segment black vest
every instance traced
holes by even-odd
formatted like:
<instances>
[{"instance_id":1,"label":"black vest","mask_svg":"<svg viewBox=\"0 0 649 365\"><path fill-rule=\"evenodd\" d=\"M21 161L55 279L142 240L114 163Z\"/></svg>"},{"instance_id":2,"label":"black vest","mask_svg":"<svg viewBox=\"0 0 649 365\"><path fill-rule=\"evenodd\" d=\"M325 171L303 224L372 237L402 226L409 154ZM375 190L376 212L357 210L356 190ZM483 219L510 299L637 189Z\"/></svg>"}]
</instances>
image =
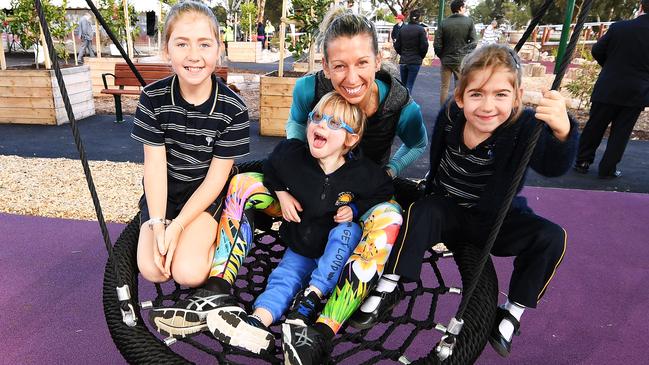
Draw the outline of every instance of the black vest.
<instances>
[{"instance_id":1,"label":"black vest","mask_svg":"<svg viewBox=\"0 0 649 365\"><path fill-rule=\"evenodd\" d=\"M398 123L402 109L412 100L407 90L400 81L397 80L386 71L382 69L376 73L376 79L385 82L389 87L388 95L379 106L376 113L368 119L364 134L360 143L360 148L363 155L381 166L386 165L389 161L392 143L395 136ZM322 97L329 92L334 91L331 81L326 78L323 71L316 72L315 97L311 108L313 109Z\"/></svg>"}]
</instances>

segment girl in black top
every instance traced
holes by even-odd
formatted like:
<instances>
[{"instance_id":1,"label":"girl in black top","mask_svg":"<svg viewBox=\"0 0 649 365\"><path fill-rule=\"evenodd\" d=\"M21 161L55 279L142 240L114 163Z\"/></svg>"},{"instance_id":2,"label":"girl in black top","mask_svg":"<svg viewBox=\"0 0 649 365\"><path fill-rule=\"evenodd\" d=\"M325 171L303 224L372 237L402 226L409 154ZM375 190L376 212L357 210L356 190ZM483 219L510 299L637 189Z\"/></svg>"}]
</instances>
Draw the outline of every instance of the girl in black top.
<instances>
[{"instance_id":1,"label":"girl in black top","mask_svg":"<svg viewBox=\"0 0 649 365\"><path fill-rule=\"evenodd\" d=\"M407 221L395 244L394 252L386 267L385 280L419 280L422 256L430 246L440 242L450 245L465 244L483 245L514 177L537 120L543 121L545 125L530 161L530 167L544 176L560 176L568 170L575 156L577 140L577 124L567 115L564 98L556 91L546 92L535 111L522 108L521 68L518 56L506 46L493 44L482 47L468 55L463 64L455 98L440 111L432 137L429 175L427 179L427 196L409 207L407 214ZM526 307L534 308L543 295L563 258L566 246L566 233L563 228L533 213L527 205L524 197L516 196L500 230L491 252L497 256L516 256L507 301L498 308L496 320L490 338L490 343L500 355L507 356L511 350L512 335L518 333L520 317ZM379 312L385 312L398 301L400 287L393 284L391 293L383 296ZM517 188L518 193L524 187L522 182Z\"/></svg>"}]
</instances>

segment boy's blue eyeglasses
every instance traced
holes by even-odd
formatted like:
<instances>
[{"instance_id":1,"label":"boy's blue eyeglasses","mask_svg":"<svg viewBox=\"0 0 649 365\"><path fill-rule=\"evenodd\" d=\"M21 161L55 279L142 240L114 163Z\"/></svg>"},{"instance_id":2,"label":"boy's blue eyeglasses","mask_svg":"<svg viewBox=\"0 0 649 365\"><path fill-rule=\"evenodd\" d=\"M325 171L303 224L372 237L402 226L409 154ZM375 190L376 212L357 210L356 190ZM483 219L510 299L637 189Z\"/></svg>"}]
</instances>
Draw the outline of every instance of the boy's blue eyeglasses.
<instances>
[{"instance_id":1,"label":"boy's blue eyeglasses","mask_svg":"<svg viewBox=\"0 0 649 365\"><path fill-rule=\"evenodd\" d=\"M324 120L327 124L328 128L332 130L338 130L342 128L351 134L355 134L354 129L342 120L338 118L334 118L333 116L325 114L321 114L315 111L311 111L308 116L310 122L315 124L319 124Z\"/></svg>"}]
</instances>

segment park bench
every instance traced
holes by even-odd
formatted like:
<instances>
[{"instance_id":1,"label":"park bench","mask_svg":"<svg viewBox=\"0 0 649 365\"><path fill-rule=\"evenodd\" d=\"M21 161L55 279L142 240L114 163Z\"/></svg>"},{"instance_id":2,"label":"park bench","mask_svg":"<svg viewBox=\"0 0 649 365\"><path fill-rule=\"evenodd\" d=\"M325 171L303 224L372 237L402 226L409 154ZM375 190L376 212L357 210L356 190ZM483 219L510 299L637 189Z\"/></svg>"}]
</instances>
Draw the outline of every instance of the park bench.
<instances>
[{"instance_id":1,"label":"park bench","mask_svg":"<svg viewBox=\"0 0 649 365\"><path fill-rule=\"evenodd\" d=\"M140 89L141 85L138 79L126 63L116 63L114 73L102 73L102 79L104 88L100 93L114 96L116 113L116 122L121 123L124 121L122 112L121 95L139 95L141 91ZM141 75L147 85L150 83L169 76L173 73L171 65L167 63L135 63L134 65ZM226 83L228 70L227 66L217 66L214 73ZM114 85L119 88L108 88L107 76L112 76L114 80ZM138 89L124 89L125 86L134 86Z\"/></svg>"}]
</instances>

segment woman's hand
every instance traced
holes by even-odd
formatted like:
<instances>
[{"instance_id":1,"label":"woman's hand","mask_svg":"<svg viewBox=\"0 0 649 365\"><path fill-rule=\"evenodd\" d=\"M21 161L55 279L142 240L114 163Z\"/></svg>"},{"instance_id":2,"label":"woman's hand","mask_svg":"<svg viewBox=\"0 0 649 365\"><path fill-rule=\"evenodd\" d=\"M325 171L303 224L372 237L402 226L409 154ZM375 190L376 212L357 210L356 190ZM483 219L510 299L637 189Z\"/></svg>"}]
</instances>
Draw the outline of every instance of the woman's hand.
<instances>
[{"instance_id":1,"label":"woman's hand","mask_svg":"<svg viewBox=\"0 0 649 365\"><path fill-rule=\"evenodd\" d=\"M173 221L165 228L165 244L166 248L165 263L163 272L167 277L171 277L171 265L174 253L177 246L178 240L180 235L182 231L182 227L178 224Z\"/></svg>"},{"instance_id":2,"label":"woman's hand","mask_svg":"<svg viewBox=\"0 0 649 365\"><path fill-rule=\"evenodd\" d=\"M570 124L567 112L565 99L558 91L553 90L543 92L543 97L537 107L535 117L544 122L551 128L555 137L561 141L566 141L570 130Z\"/></svg>"},{"instance_id":3,"label":"woman's hand","mask_svg":"<svg viewBox=\"0 0 649 365\"><path fill-rule=\"evenodd\" d=\"M280 203L283 219L290 222L295 222L299 223L301 220L299 216L299 212L302 212L302 208L299 202L289 193L285 191L275 191L277 197Z\"/></svg>"},{"instance_id":4,"label":"woman's hand","mask_svg":"<svg viewBox=\"0 0 649 365\"><path fill-rule=\"evenodd\" d=\"M336 223L351 222L353 218L353 210L348 206L342 206L338 208L337 213L334 217L334 220Z\"/></svg>"}]
</instances>

